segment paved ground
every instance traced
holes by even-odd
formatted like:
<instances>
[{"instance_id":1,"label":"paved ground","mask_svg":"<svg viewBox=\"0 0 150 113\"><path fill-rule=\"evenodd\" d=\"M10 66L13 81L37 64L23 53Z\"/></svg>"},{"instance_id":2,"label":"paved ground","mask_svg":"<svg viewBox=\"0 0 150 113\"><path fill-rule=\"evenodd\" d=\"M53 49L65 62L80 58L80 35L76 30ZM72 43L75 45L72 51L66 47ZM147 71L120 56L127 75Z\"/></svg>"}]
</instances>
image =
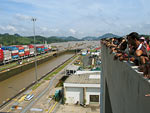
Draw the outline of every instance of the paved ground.
<instances>
[{"instance_id":1,"label":"paved ground","mask_svg":"<svg viewBox=\"0 0 150 113\"><path fill-rule=\"evenodd\" d=\"M87 55L85 56L83 56L82 63L83 61L83 66L86 67L90 65L90 62L89 57L91 56Z\"/></svg>"},{"instance_id":2,"label":"paved ground","mask_svg":"<svg viewBox=\"0 0 150 113\"><path fill-rule=\"evenodd\" d=\"M100 113L100 107L98 106L91 106L85 107L85 108L79 105L60 105L56 112L57 113Z\"/></svg>"}]
</instances>

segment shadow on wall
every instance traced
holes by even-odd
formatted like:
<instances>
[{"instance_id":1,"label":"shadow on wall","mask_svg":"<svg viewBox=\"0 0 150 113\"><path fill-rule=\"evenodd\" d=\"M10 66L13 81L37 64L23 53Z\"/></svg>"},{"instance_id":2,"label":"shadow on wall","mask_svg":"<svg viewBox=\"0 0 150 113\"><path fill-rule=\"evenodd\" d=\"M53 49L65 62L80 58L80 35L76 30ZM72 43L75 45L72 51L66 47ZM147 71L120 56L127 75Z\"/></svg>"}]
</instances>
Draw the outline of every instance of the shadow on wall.
<instances>
[{"instance_id":1,"label":"shadow on wall","mask_svg":"<svg viewBox=\"0 0 150 113\"><path fill-rule=\"evenodd\" d=\"M113 113L112 110L112 108L110 100L109 91L108 90L107 81L105 81L105 113Z\"/></svg>"}]
</instances>

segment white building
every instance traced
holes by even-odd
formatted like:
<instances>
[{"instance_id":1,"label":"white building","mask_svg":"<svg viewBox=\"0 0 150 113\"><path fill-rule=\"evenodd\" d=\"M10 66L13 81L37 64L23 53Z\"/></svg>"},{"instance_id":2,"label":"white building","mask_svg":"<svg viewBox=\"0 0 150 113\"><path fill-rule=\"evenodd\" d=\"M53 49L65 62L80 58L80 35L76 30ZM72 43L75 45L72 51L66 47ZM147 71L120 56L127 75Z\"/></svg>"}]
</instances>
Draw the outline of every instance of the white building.
<instances>
[{"instance_id":1,"label":"white building","mask_svg":"<svg viewBox=\"0 0 150 113\"><path fill-rule=\"evenodd\" d=\"M68 78L67 79L64 84L64 95L66 99L66 103L70 104L74 104L78 103L82 104L86 104L86 105L94 103L100 104L100 72L95 72L97 73L89 73L83 74L73 75Z\"/></svg>"},{"instance_id":2,"label":"white building","mask_svg":"<svg viewBox=\"0 0 150 113\"><path fill-rule=\"evenodd\" d=\"M73 65L69 65L66 69L66 75L71 75L75 73L76 73L76 72L79 68L79 66Z\"/></svg>"},{"instance_id":3,"label":"white building","mask_svg":"<svg viewBox=\"0 0 150 113\"><path fill-rule=\"evenodd\" d=\"M82 71L78 70L80 71L76 71L75 75L76 73L76 75L81 74L89 74L92 73L90 74L96 73L100 74L100 71Z\"/></svg>"}]
</instances>

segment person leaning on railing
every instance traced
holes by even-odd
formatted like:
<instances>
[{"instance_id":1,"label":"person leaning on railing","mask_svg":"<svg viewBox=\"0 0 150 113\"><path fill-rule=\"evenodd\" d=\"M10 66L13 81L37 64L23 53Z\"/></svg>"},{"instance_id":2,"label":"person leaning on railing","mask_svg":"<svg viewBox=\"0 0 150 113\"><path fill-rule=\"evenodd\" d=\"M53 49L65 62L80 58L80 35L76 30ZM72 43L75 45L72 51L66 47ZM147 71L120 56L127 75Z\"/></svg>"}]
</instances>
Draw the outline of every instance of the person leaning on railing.
<instances>
[{"instance_id":1,"label":"person leaning on railing","mask_svg":"<svg viewBox=\"0 0 150 113\"><path fill-rule=\"evenodd\" d=\"M107 46L105 47L109 47L111 50L110 54L112 53L116 54L114 56L114 60L119 59L121 61L125 60L126 61L130 61L134 62L135 65L139 66L139 71L143 72L144 73L144 77L149 78L150 78L150 52L149 39L144 40L146 39L143 37L140 38L139 34L135 32L133 32L131 33L125 37L123 38L118 38L104 39L100 42L105 45Z\"/></svg>"}]
</instances>

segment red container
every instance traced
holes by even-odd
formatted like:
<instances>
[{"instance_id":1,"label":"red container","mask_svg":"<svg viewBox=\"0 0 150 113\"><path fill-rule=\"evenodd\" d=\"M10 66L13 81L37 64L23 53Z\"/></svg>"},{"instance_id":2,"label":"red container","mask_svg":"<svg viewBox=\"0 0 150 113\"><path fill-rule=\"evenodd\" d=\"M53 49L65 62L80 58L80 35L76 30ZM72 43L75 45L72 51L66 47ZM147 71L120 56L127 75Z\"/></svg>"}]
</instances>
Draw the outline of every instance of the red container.
<instances>
[{"instance_id":1,"label":"red container","mask_svg":"<svg viewBox=\"0 0 150 113\"><path fill-rule=\"evenodd\" d=\"M35 48L44 48L44 46L38 46Z\"/></svg>"},{"instance_id":2,"label":"red container","mask_svg":"<svg viewBox=\"0 0 150 113\"><path fill-rule=\"evenodd\" d=\"M3 51L4 50L0 49L0 61L3 61L4 58Z\"/></svg>"},{"instance_id":3,"label":"red container","mask_svg":"<svg viewBox=\"0 0 150 113\"><path fill-rule=\"evenodd\" d=\"M45 49L43 50L47 52L48 50L49 49Z\"/></svg>"},{"instance_id":4,"label":"red container","mask_svg":"<svg viewBox=\"0 0 150 113\"><path fill-rule=\"evenodd\" d=\"M42 48L44 48L44 46L39 46Z\"/></svg>"},{"instance_id":5,"label":"red container","mask_svg":"<svg viewBox=\"0 0 150 113\"><path fill-rule=\"evenodd\" d=\"M18 47L16 48L21 47L21 45L17 45L14 47Z\"/></svg>"},{"instance_id":6,"label":"red container","mask_svg":"<svg viewBox=\"0 0 150 113\"><path fill-rule=\"evenodd\" d=\"M30 51L25 51L25 56L29 56L30 55Z\"/></svg>"},{"instance_id":7,"label":"red container","mask_svg":"<svg viewBox=\"0 0 150 113\"><path fill-rule=\"evenodd\" d=\"M11 53L12 56L18 55L18 53Z\"/></svg>"},{"instance_id":8,"label":"red container","mask_svg":"<svg viewBox=\"0 0 150 113\"><path fill-rule=\"evenodd\" d=\"M23 54L19 54L20 57L23 57L25 55Z\"/></svg>"},{"instance_id":9,"label":"red container","mask_svg":"<svg viewBox=\"0 0 150 113\"><path fill-rule=\"evenodd\" d=\"M24 49L25 48L21 46L17 48L19 49L20 50Z\"/></svg>"},{"instance_id":10,"label":"red container","mask_svg":"<svg viewBox=\"0 0 150 113\"><path fill-rule=\"evenodd\" d=\"M34 48L34 46L32 45L28 45L29 48Z\"/></svg>"}]
</instances>

